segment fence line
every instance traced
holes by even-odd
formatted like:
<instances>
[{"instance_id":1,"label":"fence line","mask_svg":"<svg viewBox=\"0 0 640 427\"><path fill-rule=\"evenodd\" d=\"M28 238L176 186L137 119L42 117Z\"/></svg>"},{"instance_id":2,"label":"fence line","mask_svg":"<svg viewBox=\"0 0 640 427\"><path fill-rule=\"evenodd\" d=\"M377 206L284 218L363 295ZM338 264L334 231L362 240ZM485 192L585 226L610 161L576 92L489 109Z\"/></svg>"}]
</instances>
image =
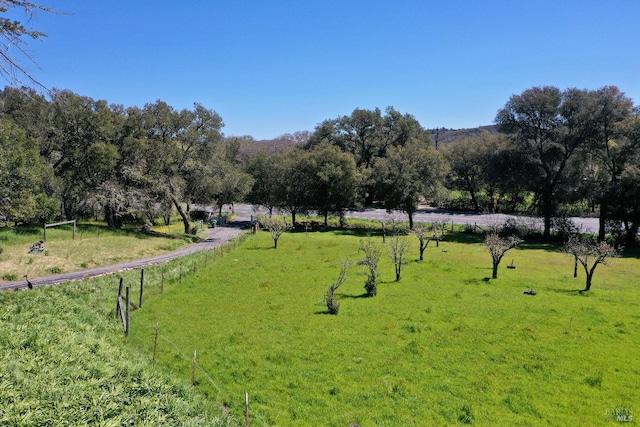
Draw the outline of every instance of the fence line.
<instances>
[{"instance_id":1,"label":"fence line","mask_svg":"<svg viewBox=\"0 0 640 427\"><path fill-rule=\"evenodd\" d=\"M249 237L250 233L242 233L236 237L231 239L223 245L192 255L188 257L191 265L187 262L186 268L183 268L184 262L178 260L177 265L169 263L161 266L154 266L149 269L155 273L160 272L159 279L159 284L162 295L166 279L181 282L184 275L190 272L194 275L197 271L197 263L202 260L206 268L209 258L209 251L213 252L212 261L216 262L216 255L223 257L226 249L228 253L235 249ZM215 389L223 400L229 400L229 395L218 386L209 372L197 362L195 350L193 357L189 356L174 342L159 331L159 325L150 326L134 318L133 322L135 326L153 334L154 338L154 361L158 337L171 345L179 358L192 366L192 383L194 383L196 371L201 372L204 377ZM131 288L126 286L126 295L123 299L123 278L119 278L119 286L116 310L116 317L120 317L125 330L125 334L129 336L131 329L132 320L130 316L131 307L138 309L142 308L145 280L145 271L141 269L139 297L139 306L131 301ZM248 392L246 398L245 408L248 426Z\"/></svg>"}]
</instances>

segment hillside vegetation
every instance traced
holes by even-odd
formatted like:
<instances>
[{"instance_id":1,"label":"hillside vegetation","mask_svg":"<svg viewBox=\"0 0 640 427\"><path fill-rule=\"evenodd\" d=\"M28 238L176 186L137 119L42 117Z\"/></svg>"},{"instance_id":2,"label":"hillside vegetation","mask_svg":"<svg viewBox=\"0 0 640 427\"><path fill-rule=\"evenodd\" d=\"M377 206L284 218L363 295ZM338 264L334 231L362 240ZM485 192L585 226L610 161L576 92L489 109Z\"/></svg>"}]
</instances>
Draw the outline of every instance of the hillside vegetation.
<instances>
[{"instance_id":1,"label":"hillside vegetation","mask_svg":"<svg viewBox=\"0 0 640 427\"><path fill-rule=\"evenodd\" d=\"M121 324L114 318L117 277L111 276L82 282L15 292L0 292L0 426L77 426L81 425L124 426L144 425L153 426L228 426L235 425L231 419L220 418L220 410L194 392L185 381L175 380L171 375L152 365L151 360L138 354L123 337ZM125 273L126 281L130 281L138 272Z\"/></svg>"}]
</instances>

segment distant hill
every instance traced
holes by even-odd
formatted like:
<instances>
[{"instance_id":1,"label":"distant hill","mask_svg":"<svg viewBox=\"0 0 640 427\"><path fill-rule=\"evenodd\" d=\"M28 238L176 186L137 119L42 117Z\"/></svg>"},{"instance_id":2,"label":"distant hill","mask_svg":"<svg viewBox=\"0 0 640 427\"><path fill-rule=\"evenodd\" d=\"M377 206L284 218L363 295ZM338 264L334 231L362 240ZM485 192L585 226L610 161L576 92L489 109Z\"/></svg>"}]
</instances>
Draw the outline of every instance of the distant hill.
<instances>
[{"instance_id":1,"label":"distant hill","mask_svg":"<svg viewBox=\"0 0 640 427\"><path fill-rule=\"evenodd\" d=\"M270 155L284 152L302 143L299 141L283 138L277 138L269 140L243 140L239 150L239 158L244 162L259 153Z\"/></svg>"},{"instance_id":2,"label":"distant hill","mask_svg":"<svg viewBox=\"0 0 640 427\"><path fill-rule=\"evenodd\" d=\"M448 129L444 128L430 129L429 131L434 142L438 145L446 145L457 140L477 136L483 134L499 134L499 132L496 125L489 125L487 126L482 126L474 128L462 129Z\"/></svg>"},{"instance_id":3,"label":"distant hill","mask_svg":"<svg viewBox=\"0 0 640 427\"><path fill-rule=\"evenodd\" d=\"M304 143L308 138L311 132L297 132L294 134L286 134L276 138L267 140L255 140L250 137L231 137L227 139L231 140L236 139L241 141L239 152L240 159L245 160L249 159L259 153L270 155L286 151ZM428 129L433 141L438 145L446 145L460 139L477 136L483 134L490 134L492 135L500 133L495 125L487 125L474 128L462 129L448 129L444 128Z\"/></svg>"}]
</instances>

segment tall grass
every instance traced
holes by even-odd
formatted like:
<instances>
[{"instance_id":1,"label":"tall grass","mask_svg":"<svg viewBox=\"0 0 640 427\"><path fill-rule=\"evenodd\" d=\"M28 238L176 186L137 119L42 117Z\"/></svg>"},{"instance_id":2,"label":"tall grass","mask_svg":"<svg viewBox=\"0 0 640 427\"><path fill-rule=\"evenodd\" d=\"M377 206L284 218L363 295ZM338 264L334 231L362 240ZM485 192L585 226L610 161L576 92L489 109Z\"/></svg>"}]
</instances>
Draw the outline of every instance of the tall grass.
<instances>
[{"instance_id":1,"label":"tall grass","mask_svg":"<svg viewBox=\"0 0 640 427\"><path fill-rule=\"evenodd\" d=\"M127 345L122 333L122 327L114 317L117 277L111 276L82 282L17 292L0 292L0 415L0 426L67 426L90 425L110 426L139 425L236 426L232 419L221 417L219 408L195 393L185 381L175 380L161 368L152 365L149 359L141 356ZM137 279L138 272L123 273L128 284Z\"/></svg>"},{"instance_id":2,"label":"tall grass","mask_svg":"<svg viewBox=\"0 0 640 427\"><path fill-rule=\"evenodd\" d=\"M157 350L159 364L172 370L179 378L190 379L194 349L198 353L197 390L230 409L236 417L243 417L245 391L250 395L252 425L312 426L377 425L393 426L466 424L485 425L599 425L607 423L610 411L618 407L638 411L640 375L637 359L640 349L640 317L638 313L640 261L632 258L612 260L611 265L598 267L592 292L579 294L584 278L573 279L573 262L551 245L526 245L509 253L517 269L506 270L506 261L497 280L491 280L491 256L474 235L452 234L437 247L428 246L424 262L418 262L418 240L412 238L412 262L404 268L401 282L394 282L394 269L387 257L381 261L378 297L364 298L365 274L354 264L344 285L336 292L341 305L339 316L329 316L321 298L340 270L342 260L359 261L363 256L357 252L362 233L351 231L286 233L275 251L267 232L250 237L243 245L189 277L166 286L164 294L151 297L133 316L131 342L151 359L156 321L161 335ZM529 287L539 292L535 297L522 294Z\"/></svg>"}]
</instances>

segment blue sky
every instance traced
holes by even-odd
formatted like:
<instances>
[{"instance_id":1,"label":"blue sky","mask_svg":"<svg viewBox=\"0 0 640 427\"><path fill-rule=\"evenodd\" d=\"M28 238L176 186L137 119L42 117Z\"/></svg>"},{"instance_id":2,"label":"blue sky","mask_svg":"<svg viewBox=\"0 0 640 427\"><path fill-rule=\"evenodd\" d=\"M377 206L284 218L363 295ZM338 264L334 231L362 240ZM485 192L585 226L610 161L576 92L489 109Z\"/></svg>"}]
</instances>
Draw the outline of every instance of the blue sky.
<instances>
[{"instance_id":1,"label":"blue sky","mask_svg":"<svg viewBox=\"0 0 640 427\"><path fill-rule=\"evenodd\" d=\"M29 42L29 50L39 66L29 66L33 75L47 87L72 90L77 94L128 106L139 106L160 99L179 109L192 107L195 101L218 112L225 122L225 135L249 135L261 140L301 130L313 130L320 121L350 114L355 108L383 109L390 105L400 112L414 115L424 127L464 128L492 124L497 110L512 96L538 84L593 89L614 84L640 105L640 0L541 0L535 1L389 0L193 0L189 2L173 0L36 0L68 15L40 14L29 25L48 34L44 42Z\"/></svg>"}]
</instances>

